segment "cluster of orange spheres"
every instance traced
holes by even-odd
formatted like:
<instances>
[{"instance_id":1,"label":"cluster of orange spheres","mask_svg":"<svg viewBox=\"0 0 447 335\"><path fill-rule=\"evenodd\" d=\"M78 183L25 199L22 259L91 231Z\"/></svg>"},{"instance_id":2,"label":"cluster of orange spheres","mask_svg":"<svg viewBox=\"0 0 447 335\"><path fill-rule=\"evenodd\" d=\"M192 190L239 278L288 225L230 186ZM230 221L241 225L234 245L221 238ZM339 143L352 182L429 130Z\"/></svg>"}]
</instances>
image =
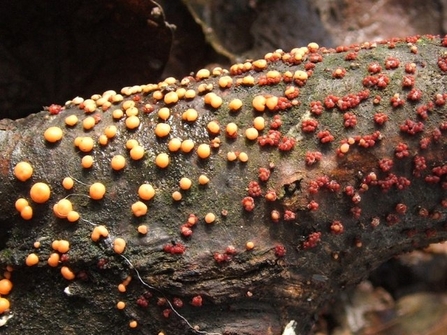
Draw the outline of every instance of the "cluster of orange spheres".
<instances>
[{"instance_id":1,"label":"cluster of orange spheres","mask_svg":"<svg viewBox=\"0 0 447 335\"><path fill-rule=\"evenodd\" d=\"M7 311L8 311L10 307L10 303L9 300L2 296L7 295L8 295L12 289L13 285L9 278L4 278L0 280L0 296L1 294L0 301L0 314L2 314ZM10 271L5 273L10 274Z\"/></svg>"}]
</instances>

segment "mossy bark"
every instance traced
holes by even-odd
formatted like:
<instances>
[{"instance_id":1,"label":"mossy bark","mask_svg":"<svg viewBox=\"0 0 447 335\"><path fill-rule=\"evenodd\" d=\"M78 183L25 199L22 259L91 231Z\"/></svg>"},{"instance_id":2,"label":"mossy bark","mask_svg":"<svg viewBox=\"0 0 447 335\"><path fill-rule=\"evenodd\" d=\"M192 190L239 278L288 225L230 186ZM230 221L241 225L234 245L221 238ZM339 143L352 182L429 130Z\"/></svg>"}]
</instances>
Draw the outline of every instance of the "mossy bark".
<instances>
[{"instance_id":1,"label":"mossy bark","mask_svg":"<svg viewBox=\"0 0 447 335\"><path fill-rule=\"evenodd\" d=\"M270 57L265 69L253 69L234 75L231 88L219 88L218 80L223 74L201 79L190 77L187 84L164 82L157 86L141 85L123 99L135 101L141 123L136 130L127 130L124 119L113 120L112 111L121 107L117 102L104 112L100 107L91 114L99 121L92 130L84 130L80 121L75 127L65 126L64 117L74 114L81 120L88 116L80 105L70 104L58 115L42 112L17 121L3 120L0 124L0 203L1 265L12 265L11 318L5 326L8 334L57 333L82 334L129 333L128 321L137 320L136 334L166 334L195 333L174 311L167 319L162 313L172 308L162 300L183 300L183 306L174 309L202 332L225 334L280 334L289 320L297 320L296 333L303 334L310 332L315 314L334 293L359 281L378 265L394 255L446 239L445 175L443 171L446 158L445 107L436 95L446 93L446 76L437 63L445 51L439 38L425 37L414 41L417 53L403 40L387 44L355 46L338 53L325 50L306 54L302 62L290 63ZM280 136L295 139L294 149L287 151L245 139L244 132L260 114L267 120L267 128L259 136L265 135L274 115L281 115ZM193 139L196 146L212 139L205 127L214 119L221 124L220 144L207 159L200 159L194 150L189 154L169 152L167 145L170 138ZM204 102L205 93L171 104L155 99L153 93L164 95L181 87L196 90L203 84L212 84L212 91L224 100L217 110ZM52 251L51 242L58 239L70 240L70 249L61 264L69 267L78 275L74 281L67 281L60 275L60 267L50 268L45 261ZM299 96L286 99L286 108L262 113L253 110L252 101L256 95L283 97L288 86L299 87ZM148 214L139 218L132 214L131 205L139 200L137 190L142 183L150 183L156 190L155 198L147 202ZM89 136L95 140L93 168L83 170L80 161L83 155L73 144L77 136ZM386 88L366 87L362 83L371 62L378 62L390 82ZM82 217L77 223L70 223L53 215L53 205L66 196ZM158 120L157 111L163 106L171 109L171 132L167 138L158 138L154 132ZM401 87L406 63L416 64L414 87L422 92L420 100L407 99L410 88ZM50 200L43 204L33 203L29 195L30 186L37 182L49 183L52 192ZM241 204L251 180L259 182L263 196L254 199L254 211L246 211ZM18 181L13 174L14 166L21 161L29 161L35 170L32 178L25 182ZM32 220L23 220L13 205L20 196L28 199L34 211ZM128 139L136 139L146 150L143 160L133 161L124 145ZM324 102L329 95L340 97L338 106L323 108L321 116L311 112L311 101ZM63 129L63 139L53 145L44 140L43 131L52 125ZM315 65L306 82L288 81L286 72L308 69L312 59ZM88 198L89 184L102 182L107 188L105 199L97 201ZM177 203L171 197L182 177L191 178L193 185ZM96 243L90 237L94 224L108 227L110 238ZM98 138L111 123L118 128L117 135L105 145L98 144ZM190 237L181 236L181 230L191 213L199 218ZM115 236L124 238L128 244L122 256L114 253L110 246ZM128 164L122 172L112 171L111 158L118 154L125 156ZM412 136L400 126L408 119L423 124L423 129ZM162 170L155 165L155 156L163 152L170 153L170 165ZM227 152L247 152L249 162L227 161ZM235 139L225 137L225 125L234 121L240 128ZM189 108L197 109L199 117L195 122L182 121L182 113ZM262 85L269 69L279 71L280 82ZM321 151L322 159L314 165L305 164L308 151ZM303 132L302 123L310 118L318 121L316 132ZM344 126L344 112L352 112L358 123L350 129ZM37 266L27 267L23 261L33 251L41 259ZM334 137L334 142L322 143L316 134L328 129ZM67 192L60 184L67 175L75 179L75 188ZM426 119L417 114L417 108L435 100ZM178 244L186 246L184 254L172 254L163 249ZM243 107L237 112L230 111L229 102L236 98L243 100ZM258 179L259 167L271 170L270 180L263 182ZM249 86L237 83L237 79L252 74L256 84ZM388 57L396 57L400 63L396 69L384 69ZM397 93L404 101L404 106L393 108L389 101ZM383 171L379 164L380 159L388 159L394 163L391 171ZM133 278L124 294L116 287L129 275ZM408 145L408 156L397 158L399 142ZM380 111L390 119L380 126L372 118ZM357 105L350 98L368 89L369 93ZM207 225L203 219L208 212L216 213L217 221ZM337 150L343 142L350 142L349 151L342 156ZM344 232L337 235L330 225L340 220ZM210 177L209 185L199 185L197 179L202 173ZM345 77L338 79L332 75L337 68L346 68ZM137 227L143 223L150 227L147 235L138 234ZM268 202L263 195L273 189L278 198ZM194 306L191 302L198 294L204 299L201 307ZM124 311L117 310L115 305L120 299L128 304ZM426 168L415 164L415 157L424 157ZM374 146L363 147L376 131ZM275 223L271 217L272 211L278 211L281 218ZM254 250L246 250L247 241L254 241ZM148 307L139 306L138 299L149 301ZM228 246L235 246L236 254L225 252ZM346 60L347 53L356 53L356 59ZM310 210L313 199L319 205L317 210ZM421 140L429 143L426 149L421 149ZM344 111L343 101L353 104ZM40 240L39 249L32 245ZM288 220L291 212L297 217ZM70 294L63 293L68 286Z\"/></svg>"}]
</instances>

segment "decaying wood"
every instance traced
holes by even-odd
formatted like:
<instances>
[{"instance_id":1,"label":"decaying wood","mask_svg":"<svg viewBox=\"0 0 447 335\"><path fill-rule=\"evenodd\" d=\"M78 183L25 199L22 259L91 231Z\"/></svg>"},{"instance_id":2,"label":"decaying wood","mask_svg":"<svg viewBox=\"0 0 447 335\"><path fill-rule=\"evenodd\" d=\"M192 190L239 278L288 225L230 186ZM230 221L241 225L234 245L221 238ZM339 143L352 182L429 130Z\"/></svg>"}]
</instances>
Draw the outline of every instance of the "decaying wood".
<instances>
[{"instance_id":1,"label":"decaying wood","mask_svg":"<svg viewBox=\"0 0 447 335\"><path fill-rule=\"evenodd\" d=\"M114 102L106 109L96 101L94 110L87 113L89 102L73 99L58 113L41 112L18 121L2 120L0 135L1 265L13 267L10 313L6 326L8 334L103 333L168 334L206 333L229 334L280 334L291 320L296 335L309 333L318 310L334 293L361 280L379 264L397 254L446 239L446 125L445 114L446 84L446 50L442 38L426 36L329 50L313 46L288 53L279 50L265 57L266 63L255 61L233 66L228 72L218 69L182 79L126 88L121 92L125 101L134 101L141 125L132 131L126 127L126 118L112 119L112 112L123 107L123 102ZM136 218L130 207L139 199L137 189L142 183L150 183L156 191L155 198L146 202L148 214ZM53 240L70 240L70 249L57 268L47 266ZM73 223L55 216L52 206L67 197L81 218ZM29 192L35 182L44 182L51 187L51 198L41 205L32 201ZM196 146L191 153L169 152L168 143L174 137L193 140ZM23 183L12 172L19 161L27 161L35 168L32 177ZM266 127L254 141L244 135L258 115L265 118ZM17 198L26 198L33 209L33 218L25 221L14 207ZM145 150L144 159L134 161L125 145L129 139L136 139ZM43 132L52 125L63 129L63 139L52 144L44 139ZM174 201L171 196L183 176L192 180L192 189L182 191L182 201ZM107 189L103 200L88 198L90 184L101 181ZM73 144L78 136L94 138L95 146L91 152L82 152ZM110 236L95 243L90 237L95 225L106 225ZM118 134L102 145L97 142L107 127L114 124ZM110 160L117 155L124 155L127 166L121 171L113 171ZM116 254L111 247L116 236L128 242L124 254ZM200 158L196 152L200 143L214 146L209 158ZM156 167L155 158L159 153L167 153L171 161L167 168ZM157 123L170 124L170 134L162 138L154 135ZM81 121L91 115L98 121L92 130L84 130ZM181 120L184 112L191 108L199 112L197 121ZM73 281L65 280L59 272L66 265L77 275ZM228 137L225 126L233 121L239 127L235 138ZM25 266L25 258L35 252L41 261L35 266ZM213 120L220 124L220 134L210 134L206 126ZM81 157L93 155L93 168L81 168ZM74 189L67 191L60 184L68 176L75 180ZM157 116L159 109L169 107L171 115L165 122ZM73 114L81 120L74 126L66 126L64 119ZM116 288L128 276L133 276L124 294ZM234 98L242 101L240 110L232 111L230 103ZM197 179L202 173L210 179L208 185L199 185ZM260 180L260 167L270 172L269 180ZM206 213L215 213L216 222L205 224ZM150 229L145 236L136 231L143 223ZM197 224L187 224L191 213L198 217ZM119 100L116 93L109 91L107 101ZM126 309L117 310L117 301L126 301ZM194 90L195 97L185 98L186 90ZM136 329L128 329L131 319L138 322ZM236 161L228 161L228 153L235 153ZM246 250L247 241L255 244L253 250ZM248 161L242 162L243 153L248 154Z\"/></svg>"}]
</instances>

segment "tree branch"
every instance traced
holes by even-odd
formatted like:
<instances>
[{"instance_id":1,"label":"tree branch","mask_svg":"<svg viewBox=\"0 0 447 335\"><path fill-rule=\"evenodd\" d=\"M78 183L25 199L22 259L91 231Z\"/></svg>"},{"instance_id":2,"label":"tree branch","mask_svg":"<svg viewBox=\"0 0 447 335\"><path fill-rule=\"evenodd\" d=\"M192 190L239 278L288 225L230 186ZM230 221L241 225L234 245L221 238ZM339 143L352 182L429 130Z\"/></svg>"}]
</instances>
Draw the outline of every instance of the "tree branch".
<instances>
[{"instance_id":1,"label":"tree branch","mask_svg":"<svg viewBox=\"0 0 447 335\"><path fill-rule=\"evenodd\" d=\"M311 44L307 48L273 52L261 60L235 65L228 70L199 71L195 76L124 88L121 93L107 92L92 100L75 98L59 111L55 108L17 121L2 120L0 135L0 189L2 250L0 258L3 267L12 266L11 317L6 326L10 335L39 331L47 335L61 330L94 334L128 332L129 321L137 320L136 334L194 332L228 334L280 334L289 320L296 320L295 333L309 333L314 316L333 293L366 277L371 270L391 256L446 239L446 201L445 72L447 66L443 39L426 36L328 50ZM50 199L41 203L29 190L40 181L51 188ZM13 170L23 160L34 168L30 180L19 181ZM81 218L72 223L67 220L60 200L67 199ZM62 138L51 144L43 135L50 126L62 129ZM89 192L91 184L99 182L105 186L105 196L97 201ZM194 141L194 148L187 154L184 148L174 152L175 138ZM18 198L26 199L33 212L32 218L14 208ZM145 152L139 160L125 145L135 139ZM156 190L153 199L137 194L141 184L149 184ZM54 250L53 240L68 240L71 246L68 252ZM113 251L117 236L127 241L123 255ZM46 263L51 253L60 253L60 264L53 268ZM40 263L27 267L24 261L31 252L38 255ZM166 168L157 167L157 156L165 153L170 161ZM63 278L58 271L67 266L75 275L74 281ZM113 169L117 155L123 156L127 165L119 171ZM109 235L90 236L99 225L106 226ZM61 183L67 177L74 179L74 189L66 190ZM93 167L82 167L81 158L92 155ZM189 178L193 185L187 191L179 184L182 178ZM66 116L75 115L79 121L74 125L66 125ZM94 127L86 130L83 122L92 116ZM166 128L156 128L159 124L170 125L169 135L162 136ZM127 303L123 311L114 307L119 300ZM128 284L126 293L118 292L117 285ZM178 190L183 198L176 202L171 195ZM206 185L199 184L201 174L210 179ZM136 231L144 225L148 227L147 235ZM93 139L94 147L89 151L87 138ZM117 109L123 110L124 117L117 117ZM131 129L137 119L140 125ZM116 126L116 136L110 127Z\"/></svg>"}]
</instances>

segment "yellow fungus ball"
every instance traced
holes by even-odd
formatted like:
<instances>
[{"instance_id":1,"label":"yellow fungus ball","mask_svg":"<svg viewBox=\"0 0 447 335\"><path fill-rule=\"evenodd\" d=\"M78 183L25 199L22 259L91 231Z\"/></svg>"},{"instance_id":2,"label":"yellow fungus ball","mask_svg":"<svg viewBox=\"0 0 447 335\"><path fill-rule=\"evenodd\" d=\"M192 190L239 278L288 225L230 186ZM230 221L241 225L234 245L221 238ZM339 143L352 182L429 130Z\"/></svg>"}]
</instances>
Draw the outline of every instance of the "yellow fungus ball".
<instances>
[{"instance_id":1,"label":"yellow fungus ball","mask_svg":"<svg viewBox=\"0 0 447 335\"><path fill-rule=\"evenodd\" d=\"M319 45L318 44L314 42L310 42L307 47L309 50L309 52L315 52L319 49Z\"/></svg>"},{"instance_id":2,"label":"yellow fungus ball","mask_svg":"<svg viewBox=\"0 0 447 335\"><path fill-rule=\"evenodd\" d=\"M129 322L129 327L132 328L136 328L138 325L137 321L135 320L133 320Z\"/></svg>"},{"instance_id":3,"label":"yellow fungus ball","mask_svg":"<svg viewBox=\"0 0 447 335\"><path fill-rule=\"evenodd\" d=\"M33 185L30 190L30 196L33 201L40 204L45 203L50 197L51 193L50 189L48 185L42 182L38 182Z\"/></svg>"},{"instance_id":4,"label":"yellow fungus ball","mask_svg":"<svg viewBox=\"0 0 447 335\"><path fill-rule=\"evenodd\" d=\"M109 234L108 235L108 231L106 227L102 225L99 225L94 228L91 234L91 237L92 241L96 242L97 241L102 237L107 238Z\"/></svg>"},{"instance_id":5,"label":"yellow fungus ball","mask_svg":"<svg viewBox=\"0 0 447 335\"><path fill-rule=\"evenodd\" d=\"M246 86L253 86L255 84L255 80L253 76L249 75L248 75L243 78L242 79L242 84Z\"/></svg>"},{"instance_id":6,"label":"yellow fungus ball","mask_svg":"<svg viewBox=\"0 0 447 335\"><path fill-rule=\"evenodd\" d=\"M109 142L109 138L105 135L104 134L100 135L98 139L98 143L102 145L102 146L106 146Z\"/></svg>"},{"instance_id":7,"label":"yellow fungus ball","mask_svg":"<svg viewBox=\"0 0 447 335\"><path fill-rule=\"evenodd\" d=\"M115 238L113 242L113 248L116 254L122 254L124 251L126 246L126 242L124 239L120 238Z\"/></svg>"},{"instance_id":8,"label":"yellow fungus ball","mask_svg":"<svg viewBox=\"0 0 447 335\"><path fill-rule=\"evenodd\" d=\"M113 125L108 126L105 130L104 133L109 139L115 137L117 132L117 127Z\"/></svg>"},{"instance_id":9,"label":"yellow fungus ball","mask_svg":"<svg viewBox=\"0 0 447 335\"><path fill-rule=\"evenodd\" d=\"M343 143L340 147L339 149L341 153L345 154L346 153L349 151L350 145L347 143Z\"/></svg>"},{"instance_id":10,"label":"yellow fungus ball","mask_svg":"<svg viewBox=\"0 0 447 335\"><path fill-rule=\"evenodd\" d=\"M132 213L137 217L139 217L147 214L147 211L148 209L146 204L140 201L136 201L138 202L133 203L131 207Z\"/></svg>"},{"instance_id":11,"label":"yellow fungus ball","mask_svg":"<svg viewBox=\"0 0 447 335\"><path fill-rule=\"evenodd\" d=\"M38 264L39 260L38 256L34 253L30 253L26 258L25 262L27 266L33 266L37 264Z\"/></svg>"},{"instance_id":12,"label":"yellow fungus ball","mask_svg":"<svg viewBox=\"0 0 447 335\"><path fill-rule=\"evenodd\" d=\"M183 112L182 116L182 120L190 122L192 122L196 121L198 117L198 113L195 109L191 108L190 108Z\"/></svg>"},{"instance_id":13,"label":"yellow fungus ball","mask_svg":"<svg viewBox=\"0 0 447 335\"><path fill-rule=\"evenodd\" d=\"M237 153L236 153L232 151L231 151L227 153L227 160L231 162L231 161L235 161L238 157Z\"/></svg>"},{"instance_id":14,"label":"yellow fungus ball","mask_svg":"<svg viewBox=\"0 0 447 335\"><path fill-rule=\"evenodd\" d=\"M128 276L124 279L122 283L124 286L129 286L127 285L131 282L132 278L130 275Z\"/></svg>"},{"instance_id":15,"label":"yellow fungus ball","mask_svg":"<svg viewBox=\"0 0 447 335\"><path fill-rule=\"evenodd\" d=\"M65 177L62 182L62 186L67 190L71 190L73 188L74 184L74 180L70 177Z\"/></svg>"},{"instance_id":16,"label":"yellow fungus ball","mask_svg":"<svg viewBox=\"0 0 447 335\"><path fill-rule=\"evenodd\" d=\"M134 147L130 150L130 157L134 160L139 160L143 158L145 153L145 149L142 146L138 145Z\"/></svg>"},{"instance_id":17,"label":"yellow fungus ball","mask_svg":"<svg viewBox=\"0 0 447 335\"><path fill-rule=\"evenodd\" d=\"M59 218L65 218L67 217L69 212L73 210L71 201L70 201L67 199L62 199L58 201L53 207L54 214Z\"/></svg>"},{"instance_id":18,"label":"yellow fungus ball","mask_svg":"<svg viewBox=\"0 0 447 335\"><path fill-rule=\"evenodd\" d=\"M207 129L210 134L214 135L218 135L220 132L220 127L218 122L216 121L210 121L207 125Z\"/></svg>"},{"instance_id":19,"label":"yellow fungus ball","mask_svg":"<svg viewBox=\"0 0 447 335\"><path fill-rule=\"evenodd\" d=\"M300 80L304 81L308 79L308 75L307 72L300 70L296 70L294 74L294 78Z\"/></svg>"},{"instance_id":20,"label":"yellow fungus ball","mask_svg":"<svg viewBox=\"0 0 447 335\"><path fill-rule=\"evenodd\" d=\"M182 152L187 153L192 152L190 151L194 148L194 144L193 140L189 139L187 139L183 141L182 140L181 147Z\"/></svg>"},{"instance_id":21,"label":"yellow fungus ball","mask_svg":"<svg viewBox=\"0 0 447 335\"><path fill-rule=\"evenodd\" d=\"M76 125L78 121L78 117L75 115L70 115L65 118L65 124L68 126L72 127Z\"/></svg>"},{"instance_id":22,"label":"yellow fungus ball","mask_svg":"<svg viewBox=\"0 0 447 335\"><path fill-rule=\"evenodd\" d=\"M69 241L65 240L54 240L52 243L52 248L60 253L66 253L69 251L70 245Z\"/></svg>"},{"instance_id":23,"label":"yellow fungus ball","mask_svg":"<svg viewBox=\"0 0 447 335\"><path fill-rule=\"evenodd\" d=\"M233 83L233 79L229 76L222 76L224 77L220 77L218 83L221 88L227 88L231 87L232 83Z\"/></svg>"},{"instance_id":24,"label":"yellow fungus ball","mask_svg":"<svg viewBox=\"0 0 447 335\"><path fill-rule=\"evenodd\" d=\"M250 140L256 140L258 138L259 134L257 129L253 127L249 127L251 128L247 128L245 132L246 138Z\"/></svg>"},{"instance_id":25,"label":"yellow fungus ball","mask_svg":"<svg viewBox=\"0 0 447 335\"><path fill-rule=\"evenodd\" d=\"M211 213L207 213L205 217L205 222L208 224L214 223L216 219L216 218L215 214L210 212Z\"/></svg>"},{"instance_id":26,"label":"yellow fungus ball","mask_svg":"<svg viewBox=\"0 0 447 335\"><path fill-rule=\"evenodd\" d=\"M218 108L222 105L223 101L223 100L219 95L218 97L217 95L213 97L210 104L212 107L217 109Z\"/></svg>"},{"instance_id":27,"label":"yellow fungus ball","mask_svg":"<svg viewBox=\"0 0 447 335\"><path fill-rule=\"evenodd\" d=\"M138 190L138 194L141 199L146 200L151 200L155 195L155 191L152 185L148 184L141 184Z\"/></svg>"},{"instance_id":28,"label":"yellow fungus ball","mask_svg":"<svg viewBox=\"0 0 447 335\"><path fill-rule=\"evenodd\" d=\"M201 185L205 185L209 183L209 178L205 175L200 175L198 179L199 184Z\"/></svg>"},{"instance_id":29,"label":"yellow fungus ball","mask_svg":"<svg viewBox=\"0 0 447 335\"><path fill-rule=\"evenodd\" d=\"M32 177L33 172L33 168L30 163L23 161L20 162L15 165L14 170L14 175L17 179L21 181L25 181Z\"/></svg>"},{"instance_id":30,"label":"yellow fungus ball","mask_svg":"<svg viewBox=\"0 0 447 335\"><path fill-rule=\"evenodd\" d=\"M209 144L200 144L197 149L197 154L201 159L205 159L209 157L211 153L211 149Z\"/></svg>"},{"instance_id":31,"label":"yellow fungus ball","mask_svg":"<svg viewBox=\"0 0 447 335\"><path fill-rule=\"evenodd\" d=\"M265 123L266 123L264 118L260 116L257 116L253 121L253 125L258 131L262 131L265 127Z\"/></svg>"},{"instance_id":32,"label":"yellow fungus ball","mask_svg":"<svg viewBox=\"0 0 447 335\"><path fill-rule=\"evenodd\" d=\"M134 147L138 145L139 145L138 141L134 139L129 139L126 143L126 148L130 150Z\"/></svg>"},{"instance_id":33,"label":"yellow fungus ball","mask_svg":"<svg viewBox=\"0 0 447 335\"><path fill-rule=\"evenodd\" d=\"M79 213L75 211L70 211L67 215L67 220L72 223L78 221L80 217Z\"/></svg>"},{"instance_id":34,"label":"yellow fungus ball","mask_svg":"<svg viewBox=\"0 0 447 335\"><path fill-rule=\"evenodd\" d=\"M185 177L181 178L181 179L179 183L180 188L183 190L189 190L192 184L192 181L188 178Z\"/></svg>"},{"instance_id":35,"label":"yellow fungus ball","mask_svg":"<svg viewBox=\"0 0 447 335\"><path fill-rule=\"evenodd\" d=\"M169 108L165 107L161 108L158 112L158 117L163 120L166 121L168 119L169 119L171 113L170 112Z\"/></svg>"},{"instance_id":36,"label":"yellow fungus ball","mask_svg":"<svg viewBox=\"0 0 447 335\"><path fill-rule=\"evenodd\" d=\"M174 104L178 102L179 98L176 92L168 92L164 97L164 102L167 104Z\"/></svg>"},{"instance_id":37,"label":"yellow fungus ball","mask_svg":"<svg viewBox=\"0 0 447 335\"><path fill-rule=\"evenodd\" d=\"M259 112L264 112L265 109L266 99L264 96L260 95L253 97L252 105L255 110Z\"/></svg>"},{"instance_id":38,"label":"yellow fungus ball","mask_svg":"<svg viewBox=\"0 0 447 335\"><path fill-rule=\"evenodd\" d=\"M81 162L82 167L88 169L92 167L94 162L93 156L89 155L85 155L87 156L82 157Z\"/></svg>"},{"instance_id":39,"label":"yellow fungus ball","mask_svg":"<svg viewBox=\"0 0 447 335\"><path fill-rule=\"evenodd\" d=\"M173 138L169 141L168 146L169 151L174 152L178 151L181 147L182 141L180 138Z\"/></svg>"},{"instance_id":40,"label":"yellow fungus ball","mask_svg":"<svg viewBox=\"0 0 447 335\"><path fill-rule=\"evenodd\" d=\"M230 101L229 105L229 109L232 111L238 111L242 106L242 101L239 99L234 99Z\"/></svg>"},{"instance_id":41,"label":"yellow fungus ball","mask_svg":"<svg viewBox=\"0 0 447 335\"><path fill-rule=\"evenodd\" d=\"M93 149L94 145L94 142L92 138L90 137L82 137L79 142L78 148L83 152L89 152Z\"/></svg>"},{"instance_id":42,"label":"yellow fungus ball","mask_svg":"<svg viewBox=\"0 0 447 335\"><path fill-rule=\"evenodd\" d=\"M174 201L180 201L182 199L182 195L179 191L175 191L172 193L172 197Z\"/></svg>"},{"instance_id":43,"label":"yellow fungus ball","mask_svg":"<svg viewBox=\"0 0 447 335\"><path fill-rule=\"evenodd\" d=\"M264 59L260 59L258 60L257 60L253 62L253 66L258 70L264 69L267 65L267 61Z\"/></svg>"},{"instance_id":44,"label":"yellow fungus ball","mask_svg":"<svg viewBox=\"0 0 447 335\"><path fill-rule=\"evenodd\" d=\"M15 203L15 207L18 212L21 212L25 207L29 205L28 201L24 198L18 198Z\"/></svg>"},{"instance_id":45,"label":"yellow fungus ball","mask_svg":"<svg viewBox=\"0 0 447 335\"><path fill-rule=\"evenodd\" d=\"M120 155L114 155L111 161L111 166L113 170L118 171L119 171L125 168L126 164L126 160L125 160L124 156Z\"/></svg>"},{"instance_id":46,"label":"yellow fungus ball","mask_svg":"<svg viewBox=\"0 0 447 335\"><path fill-rule=\"evenodd\" d=\"M122 107L125 111L126 110L130 108L135 107L135 102L132 100L127 100L123 102Z\"/></svg>"},{"instance_id":47,"label":"yellow fungus ball","mask_svg":"<svg viewBox=\"0 0 447 335\"><path fill-rule=\"evenodd\" d=\"M60 271L61 271L62 276L67 280L73 280L75 279L75 275L73 271L69 268L67 266L63 266Z\"/></svg>"},{"instance_id":48,"label":"yellow fungus ball","mask_svg":"<svg viewBox=\"0 0 447 335\"><path fill-rule=\"evenodd\" d=\"M128 117L133 116L137 116L139 114L139 110L135 107L131 107L125 111L126 116Z\"/></svg>"},{"instance_id":49,"label":"yellow fungus ball","mask_svg":"<svg viewBox=\"0 0 447 335\"><path fill-rule=\"evenodd\" d=\"M11 290L13 286L12 282L8 279L5 278L0 280L0 294L3 295L8 295Z\"/></svg>"},{"instance_id":50,"label":"yellow fungus ball","mask_svg":"<svg viewBox=\"0 0 447 335\"><path fill-rule=\"evenodd\" d=\"M106 190L105 186L101 183L97 182L91 185L89 189L89 194L91 198L95 200L99 200L103 198L105 194Z\"/></svg>"},{"instance_id":51,"label":"yellow fungus ball","mask_svg":"<svg viewBox=\"0 0 447 335\"><path fill-rule=\"evenodd\" d=\"M181 99L185 96L186 90L185 88L179 88L175 91L176 93L179 98L180 99Z\"/></svg>"},{"instance_id":52,"label":"yellow fungus ball","mask_svg":"<svg viewBox=\"0 0 447 335\"><path fill-rule=\"evenodd\" d=\"M208 69L201 69L196 73L196 77L199 79L205 79L209 77L211 73L210 72Z\"/></svg>"},{"instance_id":53,"label":"yellow fungus ball","mask_svg":"<svg viewBox=\"0 0 447 335\"><path fill-rule=\"evenodd\" d=\"M60 257L58 253L51 253L47 261L48 265L52 267L57 267L59 265Z\"/></svg>"},{"instance_id":54,"label":"yellow fungus ball","mask_svg":"<svg viewBox=\"0 0 447 335\"><path fill-rule=\"evenodd\" d=\"M116 308L120 310L124 309L126 305L125 302L121 301L118 301L116 305Z\"/></svg>"},{"instance_id":55,"label":"yellow fungus ball","mask_svg":"<svg viewBox=\"0 0 447 335\"><path fill-rule=\"evenodd\" d=\"M254 246L254 242L250 241L249 240L246 244L246 250L251 250L253 249L255 245Z\"/></svg>"},{"instance_id":56,"label":"yellow fungus ball","mask_svg":"<svg viewBox=\"0 0 447 335\"><path fill-rule=\"evenodd\" d=\"M0 300L0 314L2 314L7 311L8 311L10 307L10 303L8 299L1 297Z\"/></svg>"},{"instance_id":57,"label":"yellow fungus ball","mask_svg":"<svg viewBox=\"0 0 447 335\"><path fill-rule=\"evenodd\" d=\"M54 126L52 127L50 127L44 132L44 136L45 140L51 143L54 143L62 139L63 135L62 129L58 127Z\"/></svg>"},{"instance_id":58,"label":"yellow fungus ball","mask_svg":"<svg viewBox=\"0 0 447 335\"><path fill-rule=\"evenodd\" d=\"M156 165L160 168L165 168L169 165L170 161L169 155L165 153L162 153L158 154L155 160Z\"/></svg>"},{"instance_id":59,"label":"yellow fungus ball","mask_svg":"<svg viewBox=\"0 0 447 335\"><path fill-rule=\"evenodd\" d=\"M277 105L279 100L277 96L272 96L267 98L266 97L266 101L265 106L270 110L274 110Z\"/></svg>"},{"instance_id":60,"label":"yellow fungus ball","mask_svg":"<svg viewBox=\"0 0 447 335\"><path fill-rule=\"evenodd\" d=\"M109 139L105 134L101 134L103 135L100 135L98 139L98 143L103 146L106 146L108 144L109 140Z\"/></svg>"},{"instance_id":61,"label":"yellow fungus ball","mask_svg":"<svg viewBox=\"0 0 447 335\"><path fill-rule=\"evenodd\" d=\"M112 115L113 119L117 120L121 119L124 115L124 112L120 109L115 109L112 113Z\"/></svg>"},{"instance_id":62,"label":"yellow fungus ball","mask_svg":"<svg viewBox=\"0 0 447 335\"><path fill-rule=\"evenodd\" d=\"M148 229L147 225L139 225L137 229L138 233L143 234L141 235L146 235L148 233Z\"/></svg>"},{"instance_id":63,"label":"yellow fungus ball","mask_svg":"<svg viewBox=\"0 0 447 335\"><path fill-rule=\"evenodd\" d=\"M82 123L85 130L89 130L93 128L95 126L96 122L94 117L93 116L89 116L85 118Z\"/></svg>"},{"instance_id":64,"label":"yellow fungus ball","mask_svg":"<svg viewBox=\"0 0 447 335\"><path fill-rule=\"evenodd\" d=\"M248 154L244 152L240 152L238 156L239 160L244 163L246 163L247 162L249 158L248 159Z\"/></svg>"},{"instance_id":65,"label":"yellow fungus ball","mask_svg":"<svg viewBox=\"0 0 447 335\"><path fill-rule=\"evenodd\" d=\"M140 124L140 121L138 117L134 115L127 117L125 123L127 128L131 130L134 129L138 128Z\"/></svg>"},{"instance_id":66,"label":"yellow fungus ball","mask_svg":"<svg viewBox=\"0 0 447 335\"><path fill-rule=\"evenodd\" d=\"M227 124L226 128L226 132L227 136L231 137L235 137L237 135L238 127L235 123L231 122Z\"/></svg>"},{"instance_id":67,"label":"yellow fungus ball","mask_svg":"<svg viewBox=\"0 0 447 335\"><path fill-rule=\"evenodd\" d=\"M121 283L121 284L118 285L118 291L122 293L126 292L126 287L125 285Z\"/></svg>"},{"instance_id":68,"label":"yellow fungus ball","mask_svg":"<svg viewBox=\"0 0 447 335\"><path fill-rule=\"evenodd\" d=\"M33 247L37 249L40 248L41 244L40 241L36 241L35 243L34 241Z\"/></svg>"},{"instance_id":69,"label":"yellow fungus ball","mask_svg":"<svg viewBox=\"0 0 447 335\"><path fill-rule=\"evenodd\" d=\"M169 135L171 128L169 124L163 123L159 123L156 125L155 132L156 136L161 137L165 137L168 135Z\"/></svg>"},{"instance_id":70,"label":"yellow fungus ball","mask_svg":"<svg viewBox=\"0 0 447 335\"><path fill-rule=\"evenodd\" d=\"M24 207L20 212L21 217L25 220L30 220L33 216L33 210L31 206L28 205Z\"/></svg>"},{"instance_id":71,"label":"yellow fungus ball","mask_svg":"<svg viewBox=\"0 0 447 335\"><path fill-rule=\"evenodd\" d=\"M189 90L186 90L184 97L187 99L191 99L195 98L196 94L195 90L191 89L187 89Z\"/></svg>"}]
</instances>

